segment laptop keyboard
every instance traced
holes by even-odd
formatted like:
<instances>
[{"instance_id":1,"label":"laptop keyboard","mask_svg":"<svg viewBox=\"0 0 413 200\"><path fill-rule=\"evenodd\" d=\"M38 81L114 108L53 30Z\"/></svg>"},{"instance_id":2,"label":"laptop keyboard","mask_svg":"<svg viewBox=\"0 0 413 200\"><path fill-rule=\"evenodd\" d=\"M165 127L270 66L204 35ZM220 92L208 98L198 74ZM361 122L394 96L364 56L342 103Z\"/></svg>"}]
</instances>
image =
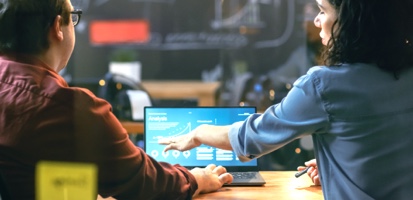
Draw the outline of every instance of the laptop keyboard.
<instances>
[{"instance_id":1,"label":"laptop keyboard","mask_svg":"<svg viewBox=\"0 0 413 200\"><path fill-rule=\"evenodd\" d=\"M230 172L228 173L232 174L233 178L236 179L248 179L255 178L256 176L256 172Z\"/></svg>"}]
</instances>

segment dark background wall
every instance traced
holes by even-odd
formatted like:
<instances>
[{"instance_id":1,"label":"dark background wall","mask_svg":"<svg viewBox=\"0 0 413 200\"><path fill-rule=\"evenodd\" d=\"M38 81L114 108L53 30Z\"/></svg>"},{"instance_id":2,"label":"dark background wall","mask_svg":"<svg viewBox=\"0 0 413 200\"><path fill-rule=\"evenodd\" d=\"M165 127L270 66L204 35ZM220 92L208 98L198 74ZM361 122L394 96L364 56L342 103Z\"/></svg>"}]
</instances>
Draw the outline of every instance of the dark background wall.
<instances>
[{"instance_id":1,"label":"dark background wall","mask_svg":"<svg viewBox=\"0 0 413 200\"><path fill-rule=\"evenodd\" d=\"M229 26L218 28L212 26L213 22L217 20L216 5L216 0L76 0L72 0L73 5L84 10L80 24L76 28L76 46L66 72L71 77L70 84L88 87L94 91L98 81L107 72L111 51L120 48L125 48L133 50L139 53L139 59L142 64L142 79L178 79L182 80L195 79L200 80L202 71L212 69L218 65L222 65L225 58L229 63L224 68L230 68L232 62L241 60L246 63L248 71L258 74L263 74L284 62L293 49L304 42L304 32L302 28L302 6L308 0L258 0L254 1L259 8L258 19L245 19L249 16L244 16L243 22ZM90 22L98 19L147 19L150 23L151 40L146 43L138 44L94 45L89 40L89 26ZM224 0L221 6L223 19L233 16L251 1L245 0ZM224 69L225 74L231 73L231 69Z\"/></svg>"}]
</instances>

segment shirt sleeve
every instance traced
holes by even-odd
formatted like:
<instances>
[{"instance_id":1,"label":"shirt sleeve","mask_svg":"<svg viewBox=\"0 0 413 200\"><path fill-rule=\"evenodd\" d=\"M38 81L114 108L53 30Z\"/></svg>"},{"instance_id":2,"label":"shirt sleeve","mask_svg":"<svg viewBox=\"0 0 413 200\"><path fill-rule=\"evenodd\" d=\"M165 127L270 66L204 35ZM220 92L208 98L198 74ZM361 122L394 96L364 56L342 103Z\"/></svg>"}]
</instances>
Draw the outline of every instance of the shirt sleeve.
<instances>
[{"instance_id":1,"label":"shirt sleeve","mask_svg":"<svg viewBox=\"0 0 413 200\"><path fill-rule=\"evenodd\" d=\"M118 120L112 113L110 104L103 100L95 97L87 91L83 91L76 95L75 114L74 113L75 125L76 156L78 160L95 163L98 167L98 191L101 196L105 197L112 196L118 199L190 199L198 187L193 175L184 167L156 161L145 153L142 149L135 146L130 140L126 131Z\"/></svg>"},{"instance_id":2,"label":"shirt sleeve","mask_svg":"<svg viewBox=\"0 0 413 200\"><path fill-rule=\"evenodd\" d=\"M233 149L241 161L247 161L256 158L280 148L290 142L306 135L325 132L328 127L328 115L325 110L325 102L322 101L320 90L320 80L315 72L322 68L318 67L313 67L307 74L301 77L294 83L293 87L284 99L278 104L271 106L263 114L253 114L243 122L234 123L231 127L229 133L230 142Z\"/></svg>"}]
</instances>

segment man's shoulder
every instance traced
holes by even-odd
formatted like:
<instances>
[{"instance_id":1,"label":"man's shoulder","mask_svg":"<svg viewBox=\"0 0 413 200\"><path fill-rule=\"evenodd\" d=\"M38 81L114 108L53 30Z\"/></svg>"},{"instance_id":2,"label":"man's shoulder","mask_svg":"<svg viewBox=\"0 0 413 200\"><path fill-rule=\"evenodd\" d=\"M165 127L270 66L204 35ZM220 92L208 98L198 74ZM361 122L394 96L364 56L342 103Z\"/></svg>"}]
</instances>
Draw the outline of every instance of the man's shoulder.
<instances>
[{"instance_id":1,"label":"man's shoulder","mask_svg":"<svg viewBox=\"0 0 413 200\"><path fill-rule=\"evenodd\" d=\"M50 100L52 103L65 105L73 107L76 104L80 104L84 106L96 104L95 103L100 100L89 90L85 88L73 87L69 87L65 80L56 73L50 71L42 67L25 64L20 64L15 62L11 63L6 60L0 60L0 86L4 92L7 90L11 92L18 93L20 97L26 96L27 98L36 99Z\"/></svg>"}]
</instances>

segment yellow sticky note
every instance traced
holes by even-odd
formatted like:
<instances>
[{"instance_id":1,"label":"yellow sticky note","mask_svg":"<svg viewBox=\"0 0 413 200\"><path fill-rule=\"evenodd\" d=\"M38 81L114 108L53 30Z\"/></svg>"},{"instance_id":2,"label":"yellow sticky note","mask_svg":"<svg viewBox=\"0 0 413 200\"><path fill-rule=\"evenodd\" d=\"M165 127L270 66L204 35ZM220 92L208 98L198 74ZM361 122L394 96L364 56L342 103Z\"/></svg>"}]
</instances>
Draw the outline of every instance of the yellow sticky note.
<instances>
[{"instance_id":1,"label":"yellow sticky note","mask_svg":"<svg viewBox=\"0 0 413 200\"><path fill-rule=\"evenodd\" d=\"M97 168L94 164L84 163L55 162L49 161L40 161L36 167L36 200L96 200L97 196Z\"/></svg>"}]
</instances>

